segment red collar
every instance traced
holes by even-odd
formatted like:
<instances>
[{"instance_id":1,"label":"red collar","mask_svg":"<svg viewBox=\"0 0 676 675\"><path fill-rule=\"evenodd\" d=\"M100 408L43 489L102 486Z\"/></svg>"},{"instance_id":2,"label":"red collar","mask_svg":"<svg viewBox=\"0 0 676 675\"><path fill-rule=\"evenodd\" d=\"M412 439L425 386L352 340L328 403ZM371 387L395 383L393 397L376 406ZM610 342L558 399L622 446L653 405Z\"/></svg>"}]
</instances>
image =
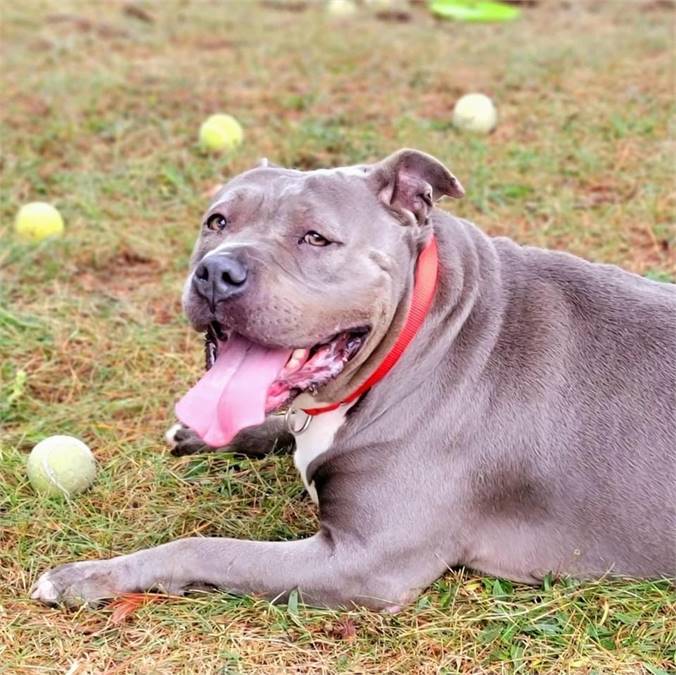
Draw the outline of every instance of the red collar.
<instances>
[{"instance_id":1,"label":"red collar","mask_svg":"<svg viewBox=\"0 0 676 675\"><path fill-rule=\"evenodd\" d=\"M420 254L416 268L413 295L410 309L403 328L391 350L370 377L359 387L342 401L317 408L303 409L307 415L313 416L334 410L340 406L352 402L365 393L385 376L395 365L419 330L431 306L436 289L438 272L438 249L435 237L433 236Z\"/></svg>"}]
</instances>

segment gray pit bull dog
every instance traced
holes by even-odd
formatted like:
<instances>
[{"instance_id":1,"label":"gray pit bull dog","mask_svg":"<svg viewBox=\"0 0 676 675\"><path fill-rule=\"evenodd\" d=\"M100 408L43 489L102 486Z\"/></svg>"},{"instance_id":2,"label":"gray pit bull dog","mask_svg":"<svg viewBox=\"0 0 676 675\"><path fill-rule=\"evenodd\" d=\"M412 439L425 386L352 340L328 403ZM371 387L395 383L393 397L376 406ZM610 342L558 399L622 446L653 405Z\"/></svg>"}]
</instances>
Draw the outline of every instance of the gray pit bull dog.
<instances>
[{"instance_id":1,"label":"gray pit bull dog","mask_svg":"<svg viewBox=\"0 0 676 675\"><path fill-rule=\"evenodd\" d=\"M615 268L485 235L472 224L433 207L438 198L463 196L461 183L436 159L415 150L401 150L377 164L306 172L263 165L236 177L219 192L205 216L183 299L187 315L196 330L216 335L216 363L176 409L210 443L244 449L271 447L281 428L277 415L252 430L267 414L290 405L296 446L295 463L320 510L321 530L305 540L277 542L243 541L224 538L187 538L115 558L66 564L41 575L32 596L46 603L91 603L126 592L158 589L177 594L198 586L283 599L297 587L308 604L394 608L408 602L449 568L460 565L521 582L537 583L548 573L586 578L608 574L638 577L673 577L676 573L676 286L647 280ZM430 307L419 326L409 315L421 252L430 248L433 237L438 247L438 279ZM310 418L300 410L345 401L381 364L411 321L417 332L397 364L362 396ZM205 448L195 434L182 429L172 435L178 454Z\"/></svg>"}]
</instances>

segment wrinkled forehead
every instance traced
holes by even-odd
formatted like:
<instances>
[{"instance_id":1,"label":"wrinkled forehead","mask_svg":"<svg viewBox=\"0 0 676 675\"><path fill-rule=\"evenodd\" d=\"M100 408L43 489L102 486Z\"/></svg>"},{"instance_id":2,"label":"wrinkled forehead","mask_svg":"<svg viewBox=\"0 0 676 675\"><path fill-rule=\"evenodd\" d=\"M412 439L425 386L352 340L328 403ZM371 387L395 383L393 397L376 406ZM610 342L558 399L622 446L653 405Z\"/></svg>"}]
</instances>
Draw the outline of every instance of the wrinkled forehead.
<instances>
[{"instance_id":1,"label":"wrinkled forehead","mask_svg":"<svg viewBox=\"0 0 676 675\"><path fill-rule=\"evenodd\" d=\"M260 208L279 208L283 205L296 205L307 209L324 207L332 210L341 211L359 204L365 205L370 202L370 193L365 180L368 170L367 166L352 166L340 168L315 170L307 172L281 168L259 168L250 170L230 180L215 196L210 206L210 210L223 206L237 206L253 210Z\"/></svg>"}]
</instances>

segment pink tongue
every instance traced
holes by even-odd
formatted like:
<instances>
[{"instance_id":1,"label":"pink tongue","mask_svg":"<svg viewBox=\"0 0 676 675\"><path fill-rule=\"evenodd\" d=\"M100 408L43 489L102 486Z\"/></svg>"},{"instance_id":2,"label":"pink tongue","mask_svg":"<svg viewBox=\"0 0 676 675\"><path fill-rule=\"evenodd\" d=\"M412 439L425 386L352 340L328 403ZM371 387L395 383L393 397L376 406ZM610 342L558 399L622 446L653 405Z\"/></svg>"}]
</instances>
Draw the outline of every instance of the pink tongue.
<instances>
[{"instance_id":1,"label":"pink tongue","mask_svg":"<svg viewBox=\"0 0 676 675\"><path fill-rule=\"evenodd\" d=\"M234 335L224 344L219 344L219 352L214 364L177 404L175 409L178 419L194 431L209 445L215 447L227 445L242 428L263 423L265 416L265 404L269 388L290 357L292 350L268 349L254 344L239 336Z\"/></svg>"}]
</instances>

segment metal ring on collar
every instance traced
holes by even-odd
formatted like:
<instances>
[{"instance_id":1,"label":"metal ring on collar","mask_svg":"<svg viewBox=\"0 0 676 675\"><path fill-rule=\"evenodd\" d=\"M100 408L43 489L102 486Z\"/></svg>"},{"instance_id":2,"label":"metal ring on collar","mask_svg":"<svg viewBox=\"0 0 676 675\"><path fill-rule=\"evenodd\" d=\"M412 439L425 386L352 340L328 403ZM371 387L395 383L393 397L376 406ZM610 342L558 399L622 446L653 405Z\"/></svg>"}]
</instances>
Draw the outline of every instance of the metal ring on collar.
<instances>
[{"instance_id":1,"label":"metal ring on collar","mask_svg":"<svg viewBox=\"0 0 676 675\"><path fill-rule=\"evenodd\" d=\"M286 426L289 432L295 435L301 434L307 430L313 418L302 410L291 407L285 412L285 420ZM300 420L300 424L295 424L298 415L303 415L304 417Z\"/></svg>"}]
</instances>

